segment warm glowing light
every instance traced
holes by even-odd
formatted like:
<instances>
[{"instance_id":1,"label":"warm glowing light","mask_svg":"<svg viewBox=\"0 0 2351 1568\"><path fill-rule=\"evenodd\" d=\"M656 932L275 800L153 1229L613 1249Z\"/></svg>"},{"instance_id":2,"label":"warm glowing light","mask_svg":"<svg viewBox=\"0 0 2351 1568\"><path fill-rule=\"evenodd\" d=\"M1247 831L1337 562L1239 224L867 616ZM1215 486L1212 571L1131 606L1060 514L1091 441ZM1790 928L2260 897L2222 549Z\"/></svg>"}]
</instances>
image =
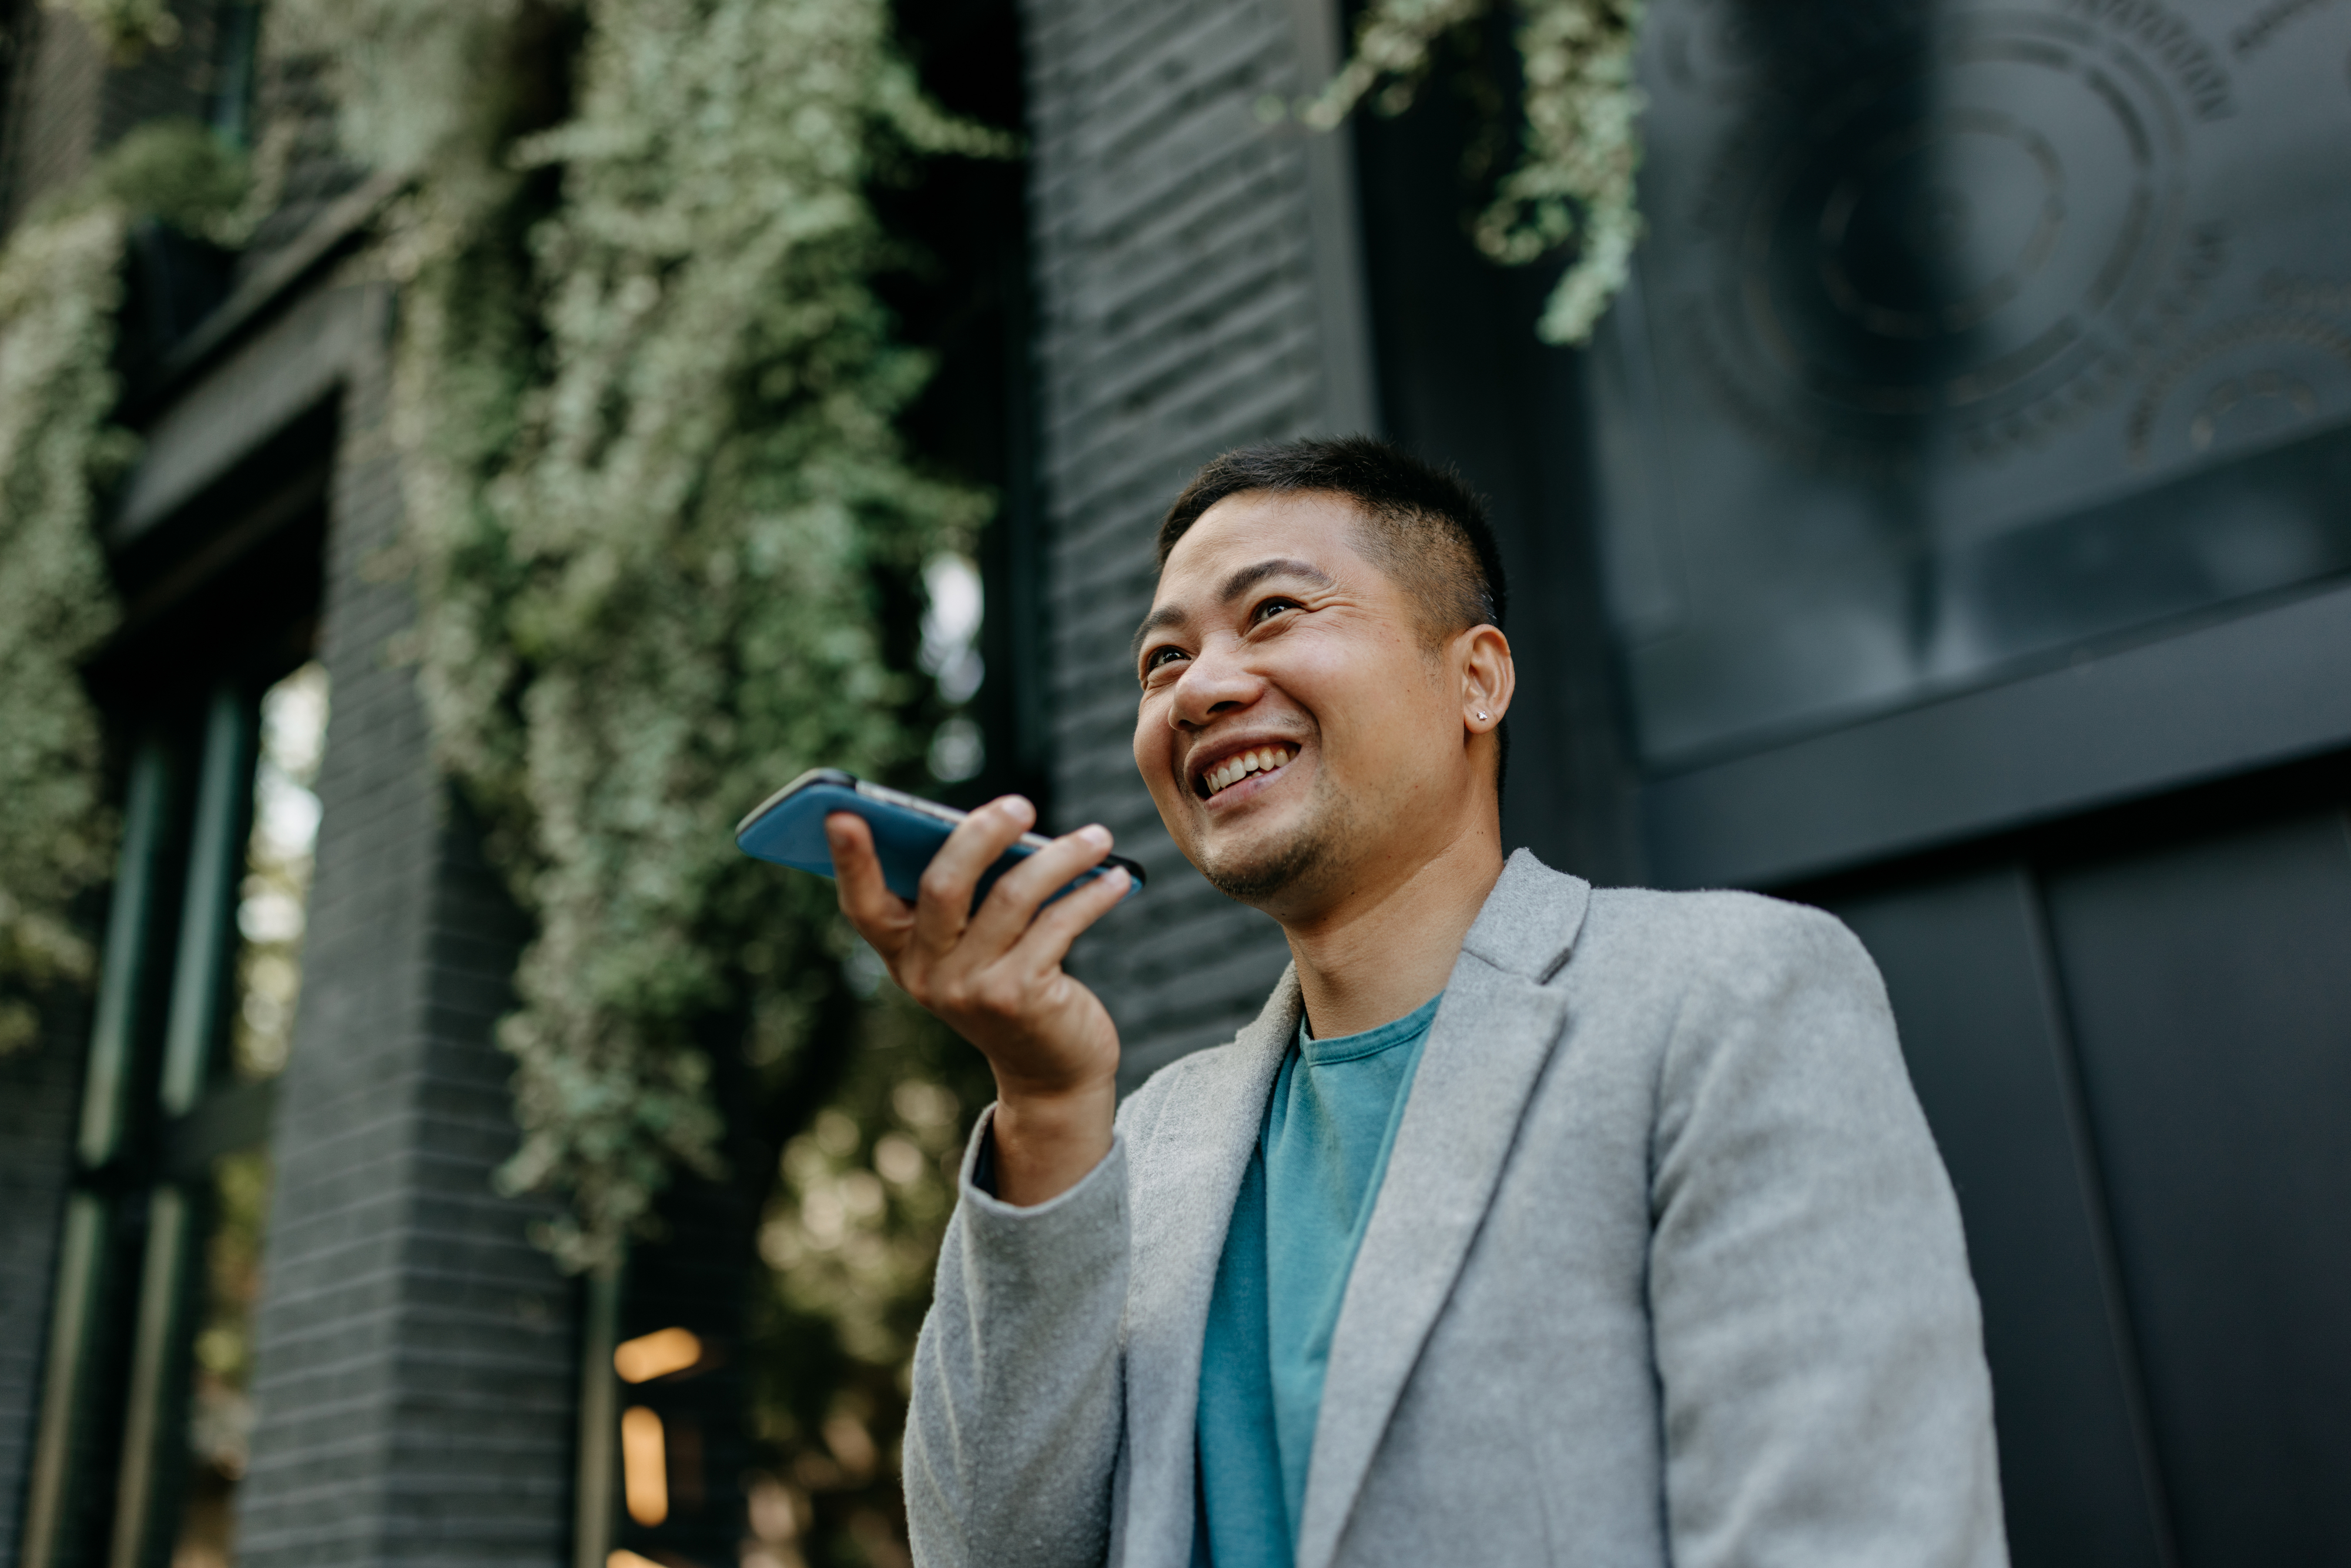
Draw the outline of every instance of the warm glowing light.
<instances>
[{"instance_id":1,"label":"warm glowing light","mask_svg":"<svg viewBox=\"0 0 2351 1568\"><path fill-rule=\"evenodd\" d=\"M640 1525L653 1526L665 1521L669 1510L664 1434L661 1419L653 1410L640 1406L628 1407L622 1417L621 1429L625 1507L630 1517Z\"/></svg>"},{"instance_id":2,"label":"warm glowing light","mask_svg":"<svg viewBox=\"0 0 2351 1568\"><path fill-rule=\"evenodd\" d=\"M623 1549L613 1551L608 1554L606 1568L661 1568L660 1564L633 1552Z\"/></svg>"},{"instance_id":3,"label":"warm glowing light","mask_svg":"<svg viewBox=\"0 0 2351 1568\"><path fill-rule=\"evenodd\" d=\"M697 1336L683 1327L669 1327L621 1343L613 1353L614 1370L626 1383L640 1383L694 1366L703 1356L703 1346Z\"/></svg>"}]
</instances>

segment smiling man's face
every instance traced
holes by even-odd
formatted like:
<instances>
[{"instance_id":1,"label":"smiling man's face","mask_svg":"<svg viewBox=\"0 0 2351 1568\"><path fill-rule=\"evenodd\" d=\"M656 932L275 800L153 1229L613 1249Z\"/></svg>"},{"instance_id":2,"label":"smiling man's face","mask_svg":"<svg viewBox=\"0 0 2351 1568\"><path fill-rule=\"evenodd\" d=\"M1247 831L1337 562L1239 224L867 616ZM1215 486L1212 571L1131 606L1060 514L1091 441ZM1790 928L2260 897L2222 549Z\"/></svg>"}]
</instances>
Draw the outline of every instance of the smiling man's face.
<instances>
[{"instance_id":1,"label":"smiling man's face","mask_svg":"<svg viewBox=\"0 0 2351 1568\"><path fill-rule=\"evenodd\" d=\"M1281 918L1305 915L1386 861L1394 863L1483 801L1491 776L1469 754L1472 738L1491 725L1466 726L1462 638L1431 645L1413 594L1364 554L1357 507L1343 495L1250 491L1224 498L1200 516L1169 554L1135 651L1143 691L1134 741L1134 758L1172 837L1215 886Z\"/></svg>"}]
</instances>

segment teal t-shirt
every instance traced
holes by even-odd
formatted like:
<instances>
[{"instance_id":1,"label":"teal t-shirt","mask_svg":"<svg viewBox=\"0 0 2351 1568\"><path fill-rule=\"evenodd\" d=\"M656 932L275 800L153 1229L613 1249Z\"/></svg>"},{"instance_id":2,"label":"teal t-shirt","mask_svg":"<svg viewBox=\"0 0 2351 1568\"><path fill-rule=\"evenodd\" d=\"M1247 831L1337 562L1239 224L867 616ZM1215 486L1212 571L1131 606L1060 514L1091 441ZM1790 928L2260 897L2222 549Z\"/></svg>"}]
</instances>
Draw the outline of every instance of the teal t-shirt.
<instances>
[{"instance_id":1,"label":"teal t-shirt","mask_svg":"<svg viewBox=\"0 0 2351 1568\"><path fill-rule=\"evenodd\" d=\"M1221 1568L1290 1568L1331 1343L1347 1283L1440 995L1405 1018L1355 1035L1321 1041L1301 1035L1279 1070L1259 1139L1243 1179L1216 1279L1205 1336L1196 1435L1200 1493L1194 1559Z\"/></svg>"}]
</instances>

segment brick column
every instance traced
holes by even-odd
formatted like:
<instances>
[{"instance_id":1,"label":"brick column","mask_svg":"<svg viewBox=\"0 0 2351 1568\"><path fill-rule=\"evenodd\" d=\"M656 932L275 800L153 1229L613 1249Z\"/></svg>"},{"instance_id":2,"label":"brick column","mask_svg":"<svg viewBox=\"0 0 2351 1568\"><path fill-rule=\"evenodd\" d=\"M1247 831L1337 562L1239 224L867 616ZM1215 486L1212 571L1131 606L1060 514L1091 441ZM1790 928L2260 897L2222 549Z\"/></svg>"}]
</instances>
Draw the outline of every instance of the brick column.
<instances>
[{"instance_id":1,"label":"brick column","mask_svg":"<svg viewBox=\"0 0 2351 1568\"><path fill-rule=\"evenodd\" d=\"M240 1494L238 1559L245 1568L560 1563L568 1560L575 1390L574 1288L526 1239L539 1207L495 1195L490 1174L517 1144L505 1086L512 1066L491 1037L526 926L480 858L476 832L434 768L415 675L392 652L415 613L410 588L380 569L401 524L397 475L385 434L387 295L353 288L340 303L368 319L345 385L328 545L323 657L332 678L331 711L319 793L324 809L294 1051L282 1082L272 1145L276 1176L259 1323L252 1468Z\"/></svg>"},{"instance_id":2,"label":"brick column","mask_svg":"<svg viewBox=\"0 0 2351 1568\"><path fill-rule=\"evenodd\" d=\"M1123 1031L1127 1086L1182 1052L1220 1041L1254 1013L1288 957L1275 925L1211 890L1173 848L1134 771L1129 750L1135 692L1126 650L1153 591L1153 526L1191 470L1217 452L1249 441L1362 429L1373 423L1345 146L1259 117L1261 99L1292 99L1319 82L1337 31L1321 0L1023 0L1034 152L1032 218L1040 301L1041 464L1051 538L1046 575L1056 812L1062 827L1101 820L1150 871L1150 888L1081 943L1073 965L1102 995Z\"/></svg>"}]
</instances>

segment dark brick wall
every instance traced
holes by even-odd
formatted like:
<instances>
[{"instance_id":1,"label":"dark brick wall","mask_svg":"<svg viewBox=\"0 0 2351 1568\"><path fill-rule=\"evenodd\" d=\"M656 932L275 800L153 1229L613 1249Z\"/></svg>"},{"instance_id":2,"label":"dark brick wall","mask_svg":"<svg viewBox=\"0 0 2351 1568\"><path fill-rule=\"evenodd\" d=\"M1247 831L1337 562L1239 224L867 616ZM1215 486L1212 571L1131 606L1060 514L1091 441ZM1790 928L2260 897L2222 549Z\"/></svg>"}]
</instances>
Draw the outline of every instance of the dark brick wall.
<instances>
[{"instance_id":1,"label":"dark brick wall","mask_svg":"<svg viewBox=\"0 0 2351 1568\"><path fill-rule=\"evenodd\" d=\"M40 1396L41 1362L46 1344L63 1203L70 1171L88 1013L86 1006L52 1006L40 1038L32 1048L0 1059L0 1565L15 1562Z\"/></svg>"},{"instance_id":2,"label":"dark brick wall","mask_svg":"<svg viewBox=\"0 0 2351 1568\"><path fill-rule=\"evenodd\" d=\"M183 0L176 7L182 33L171 48L149 51L135 60L110 64L79 18L35 0L0 0L0 234L20 220L32 204L78 179L99 153L141 122L172 117L208 119L213 111L219 53L218 22L225 0ZM278 199L238 258L240 276L260 269L332 202L364 177L340 152L318 58L264 47L257 60L249 129L266 143L254 149L256 177L271 183Z\"/></svg>"},{"instance_id":3,"label":"dark brick wall","mask_svg":"<svg viewBox=\"0 0 2351 1568\"><path fill-rule=\"evenodd\" d=\"M379 569L402 514L387 436L381 345L388 299L356 298L376 326L348 384L329 537L323 655L333 683L321 798L324 810L295 1050L282 1082L273 1148L277 1174L260 1320L254 1461L239 1501L242 1568L558 1563L567 1552L575 1384L574 1289L528 1240L527 1227L543 1207L495 1194L490 1176L517 1142L505 1085L511 1067L492 1040L525 926L478 855L478 835L434 769L413 673L393 652L413 615L409 588Z\"/></svg>"},{"instance_id":4,"label":"dark brick wall","mask_svg":"<svg viewBox=\"0 0 2351 1568\"><path fill-rule=\"evenodd\" d=\"M1254 1013L1287 959L1277 927L1211 890L1172 847L1134 771L1129 750L1135 692L1126 648L1152 591L1151 529L1198 463L1233 444L1330 428L1332 412L1364 405L1362 389L1331 385L1324 367L1353 364L1317 306L1334 257L1316 256L1309 146L1296 130L1264 126L1254 110L1262 95L1301 92L1300 14L1277 0L1024 0L1034 153L1032 215L1040 313L1041 469L1051 537L1047 570L1056 814L1063 827L1102 821L1150 871L1150 887L1081 944L1073 967L1102 993L1123 1031L1128 1085L1179 1053L1219 1041Z\"/></svg>"},{"instance_id":5,"label":"dark brick wall","mask_svg":"<svg viewBox=\"0 0 2351 1568\"><path fill-rule=\"evenodd\" d=\"M87 170L96 148L103 106L106 59L85 26L67 13L34 5L26 9L22 25L22 51L13 78L8 109L10 168L8 225L13 225L41 195L68 185Z\"/></svg>"},{"instance_id":6,"label":"dark brick wall","mask_svg":"<svg viewBox=\"0 0 2351 1568\"><path fill-rule=\"evenodd\" d=\"M215 43L216 0L181 0L173 8L180 24L179 37L167 47L149 49L107 72L96 131L98 148L109 147L132 128L151 120L172 118L206 119L212 99Z\"/></svg>"},{"instance_id":7,"label":"dark brick wall","mask_svg":"<svg viewBox=\"0 0 2351 1568\"><path fill-rule=\"evenodd\" d=\"M95 155L141 122L162 118L205 116L210 99L214 37L215 0L184 0L175 7L182 31L172 47L149 51L136 60L111 64L86 25L74 16L34 0L20 0L7 30L11 55L5 76L7 99L0 153L6 164L0 189L0 232L12 225L41 197L68 185L87 171Z\"/></svg>"},{"instance_id":8,"label":"dark brick wall","mask_svg":"<svg viewBox=\"0 0 2351 1568\"><path fill-rule=\"evenodd\" d=\"M341 154L333 104L324 90L324 63L316 57L265 50L257 74L252 119L256 133L267 141L255 154L259 176L277 180L278 204L261 222L236 262L240 278L264 271L327 207L362 180L365 172Z\"/></svg>"},{"instance_id":9,"label":"dark brick wall","mask_svg":"<svg viewBox=\"0 0 2351 1568\"><path fill-rule=\"evenodd\" d=\"M22 123L24 88L41 22L42 8L36 0L0 0L0 234L5 234L15 205L15 192L18 183L17 151L26 132Z\"/></svg>"}]
</instances>

